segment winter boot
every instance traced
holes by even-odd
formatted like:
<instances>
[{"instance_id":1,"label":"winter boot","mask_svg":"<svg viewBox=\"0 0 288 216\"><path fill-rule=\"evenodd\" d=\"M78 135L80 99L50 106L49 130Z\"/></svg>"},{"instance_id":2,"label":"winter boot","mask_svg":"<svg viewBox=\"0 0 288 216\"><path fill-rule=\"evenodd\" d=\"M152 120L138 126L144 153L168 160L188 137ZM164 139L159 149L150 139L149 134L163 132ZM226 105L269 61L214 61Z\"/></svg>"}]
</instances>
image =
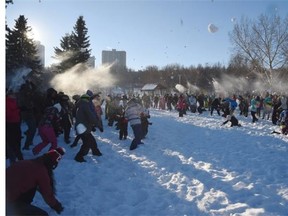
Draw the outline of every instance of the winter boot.
<instances>
[{"instance_id":1,"label":"winter boot","mask_svg":"<svg viewBox=\"0 0 288 216\"><path fill-rule=\"evenodd\" d=\"M102 154L98 148L97 149L96 151L92 153L94 156L102 156Z\"/></svg>"},{"instance_id":2,"label":"winter boot","mask_svg":"<svg viewBox=\"0 0 288 216\"><path fill-rule=\"evenodd\" d=\"M76 161L82 163L82 162L86 162L86 161L83 157L83 156L76 155L74 159Z\"/></svg>"},{"instance_id":3,"label":"winter boot","mask_svg":"<svg viewBox=\"0 0 288 216\"><path fill-rule=\"evenodd\" d=\"M77 142L73 142L72 145L69 146L72 148L77 146Z\"/></svg>"}]
</instances>

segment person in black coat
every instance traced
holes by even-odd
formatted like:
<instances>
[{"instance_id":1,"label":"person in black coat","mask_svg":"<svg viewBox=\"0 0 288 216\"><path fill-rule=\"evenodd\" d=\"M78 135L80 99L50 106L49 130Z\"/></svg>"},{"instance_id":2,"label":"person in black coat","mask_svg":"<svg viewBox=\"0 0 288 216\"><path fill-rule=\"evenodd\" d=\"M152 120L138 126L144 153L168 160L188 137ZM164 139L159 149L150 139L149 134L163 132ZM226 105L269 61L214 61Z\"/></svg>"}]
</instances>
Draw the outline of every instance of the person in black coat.
<instances>
[{"instance_id":1,"label":"person in black coat","mask_svg":"<svg viewBox=\"0 0 288 216\"><path fill-rule=\"evenodd\" d=\"M213 115L213 111L216 110L219 116L220 116L221 99L220 97L217 97L212 101L211 106L211 113L210 111L211 116Z\"/></svg>"},{"instance_id":2,"label":"person in black coat","mask_svg":"<svg viewBox=\"0 0 288 216\"><path fill-rule=\"evenodd\" d=\"M76 155L74 159L78 162L87 162L84 158L88 153L91 148L91 150L93 155L99 156L103 155L102 154L98 148L98 146L95 138L92 134L92 129L93 131L97 122L97 117L93 112L90 107L90 96L86 94L85 94L80 97L81 98L77 104L78 108L76 112L76 123L75 121L77 135L80 135L80 137L83 142L83 143L79 151Z\"/></svg>"}]
</instances>

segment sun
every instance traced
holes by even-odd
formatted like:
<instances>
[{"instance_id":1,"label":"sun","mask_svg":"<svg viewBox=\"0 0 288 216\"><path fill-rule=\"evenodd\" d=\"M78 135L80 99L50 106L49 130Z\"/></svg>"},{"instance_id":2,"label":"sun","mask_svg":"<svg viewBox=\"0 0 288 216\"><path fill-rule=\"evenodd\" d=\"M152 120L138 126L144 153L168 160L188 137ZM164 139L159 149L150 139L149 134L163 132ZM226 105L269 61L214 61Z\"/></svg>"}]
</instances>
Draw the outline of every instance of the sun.
<instances>
[{"instance_id":1,"label":"sun","mask_svg":"<svg viewBox=\"0 0 288 216\"><path fill-rule=\"evenodd\" d=\"M27 36L35 41L41 41L41 33L38 28L34 27L36 26L31 26L31 31L28 32Z\"/></svg>"}]
</instances>

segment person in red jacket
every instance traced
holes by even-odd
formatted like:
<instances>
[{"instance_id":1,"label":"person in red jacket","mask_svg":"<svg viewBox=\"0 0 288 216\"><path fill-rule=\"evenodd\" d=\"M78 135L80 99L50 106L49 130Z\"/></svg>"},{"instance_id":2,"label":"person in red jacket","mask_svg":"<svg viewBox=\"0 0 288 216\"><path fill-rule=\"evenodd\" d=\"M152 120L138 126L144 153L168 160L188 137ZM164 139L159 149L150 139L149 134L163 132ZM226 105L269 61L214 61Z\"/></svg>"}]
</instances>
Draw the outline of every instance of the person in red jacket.
<instances>
[{"instance_id":1,"label":"person in red jacket","mask_svg":"<svg viewBox=\"0 0 288 216\"><path fill-rule=\"evenodd\" d=\"M36 206L32 205L33 199L37 190L39 191L47 204L59 214L63 211L62 204L56 199L55 195L55 191L53 174L53 170L57 167L60 160L65 153L65 149L60 147L55 149L51 150L43 155L34 159L18 161L14 163L6 169L6 215L48 215L48 213L42 209Z\"/></svg>"},{"instance_id":2,"label":"person in red jacket","mask_svg":"<svg viewBox=\"0 0 288 216\"><path fill-rule=\"evenodd\" d=\"M185 99L182 93L179 98L176 106L179 113L179 117L183 117L184 113L185 115L186 113L187 104Z\"/></svg>"},{"instance_id":3,"label":"person in red jacket","mask_svg":"<svg viewBox=\"0 0 288 216\"><path fill-rule=\"evenodd\" d=\"M16 161L16 159L21 160L23 160L23 156L21 150L21 120L20 109L17 103L16 95L13 91L9 90L8 91L6 97L6 155L9 160L10 160L10 164Z\"/></svg>"}]
</instances>

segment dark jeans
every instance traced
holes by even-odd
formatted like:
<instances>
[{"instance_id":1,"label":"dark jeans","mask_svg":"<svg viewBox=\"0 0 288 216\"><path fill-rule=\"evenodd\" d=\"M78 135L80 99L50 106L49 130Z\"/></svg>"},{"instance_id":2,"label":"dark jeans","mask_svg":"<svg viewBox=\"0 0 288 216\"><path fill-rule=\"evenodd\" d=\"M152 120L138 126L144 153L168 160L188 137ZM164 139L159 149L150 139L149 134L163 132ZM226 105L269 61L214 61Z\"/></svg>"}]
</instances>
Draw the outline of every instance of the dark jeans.
<instances>
[{"instance_id":1,"label":"dark jeans","mask_svg":"<svg viewBox=\"0 0 288 216\"><path fill-rule=\"evenodd\" d=\"M256 116L256 112L252 111L251 110L252 122L255 123L253 122L258 121L258 118Z\"/></svg>"},{"instance_id":2,"label":"dark jeans","mask_svg":"<svg viewBox=\"0 0 288 216\"><path fill-rule=\"evenodd\" d=\"M20 122L16 123L7 123L6 121L6 157L10 159L10 163L12 163L16 161L16 159L21 160L23 160L23 156L21 150L21 126Z\"/></svg>"},{"instance_id":3,"label":"dark jeans","mask_svg":"<svg viewBox=\"0 0 288 216\"><path fill-rule=\"evenodd\" d=\"M64 141L67 143L70 139L70 133L72 126L70 119L70 117L68 113L66 113L62 116L61 125L63 129L64 135Z\"/></svg>"},{"instance_id":4,"label":"dark jeans","mask_svg":"<svg viewBox=\"0 0 288 216\"><path fill-rule=\"evenodd\" d=\"M131 125L132 131L133 129L134 139L133 138L132 142L130 146L131 151L132 150L136 148L137 148L138 144L142 143L141 142L142 136L143 138L142 133L142 126L141 124L137 124L135 125Z\"/></svg>"},{"instance_id":5,"label":"dark jeans","mask_svg":"<svg viewBox=\"0 0 288 216\"><path fill-rule=\"evenodd\" d=\"M27 124L28 128L28 130L26 132L26 138L24 146L25 148L29 148L29 146L33 144L33 140L36 133L37 127L36 123L36 119L34 117L28 118L23 121Z\"/></svg>"},{"instance_id":6,"label":"dark jeans","mask_svg":"<svg viewBox=\"0 0 288 216\"><path fill-rule=\"evenodd\" d=\"M121 126L120 124L119 137L120 140L124 138L125 140L127 138L128 132L128 124L122 124Z\"/></svg>"},{"instance_id":7,"label":"dark jeans","mask_svg":"<svg viewBox=\"0 0 288 216\"><path fill-rule=\"evenodd\" d=\"M80 135L81 140L82 138L83 143L79 151L76 156L78 158L82 158L87 155L90 149L92 150L92 154L95 155L99 155L100 152L98 148L96 140L92 134L93 133L84 133Z\"/></svg>"},{"instance_id":8,"label":"dark jeans","mask_svg":"<svg viewBox=\"0 0 288 216\"><path fill-rule=\"evenodd\" d=\"M213 111L216 110L218 115L220 116L220 111L218 107L211 106L211 114L210 112L211 116L213 115Z\"/></svg>"}]
</instances>

